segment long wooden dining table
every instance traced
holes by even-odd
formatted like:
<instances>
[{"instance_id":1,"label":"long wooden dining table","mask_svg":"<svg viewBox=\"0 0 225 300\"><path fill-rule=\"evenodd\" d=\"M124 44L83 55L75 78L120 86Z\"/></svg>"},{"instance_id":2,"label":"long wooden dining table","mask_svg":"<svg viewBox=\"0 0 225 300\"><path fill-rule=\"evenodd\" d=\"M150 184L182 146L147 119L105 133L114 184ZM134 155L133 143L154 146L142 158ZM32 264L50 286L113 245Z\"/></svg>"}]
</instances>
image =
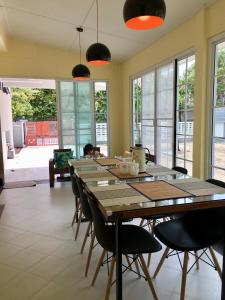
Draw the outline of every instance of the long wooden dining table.
<instances>
[{"instance_id":1,"label":"long wooden dining table","mask_svg":"<svg viewBox=\"0 0 225 300\"><path fill-rule=\"evenodd\" d=\"M197 210L217 208L225 206L225 189L216 186L170 169L156 165L152 163L148 165L145 177L142 173L137 176L126 176L122 174L115 176L114 167L112 166L102 165L95 161L90 161L90 164L78 162L71 165L75 168L75 171L85 184L87 189L96 201L106 221L115 221L116 247L116 300L123 300L122 291L122 264L121 241L121 230L122 222L129 218L136 218L149 217L159 215L167 215ZM225 272L223 272L222 279L222 286L221 299L225 300ZM225 270L225 250L223 250L223 270Z\"/></svg>"}]
</instances>

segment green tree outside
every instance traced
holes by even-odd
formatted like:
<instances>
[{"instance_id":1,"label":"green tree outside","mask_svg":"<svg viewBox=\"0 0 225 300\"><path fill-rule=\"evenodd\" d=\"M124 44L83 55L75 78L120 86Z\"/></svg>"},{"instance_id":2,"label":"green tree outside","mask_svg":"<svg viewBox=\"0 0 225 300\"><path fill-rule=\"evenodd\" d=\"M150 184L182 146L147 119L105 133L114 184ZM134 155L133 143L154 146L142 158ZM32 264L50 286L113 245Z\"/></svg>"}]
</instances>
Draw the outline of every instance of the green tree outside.
<instances>
[{"instance_id":1,"label":"green tree outside","mask_svg":"<svg viewBox=\"0 0 225 300\"><path fill-rule=\"evenodd\" d=\"M56 94L55 90L45 89L18 88L12 88L12 112L13 120L15 121L21 118L25 119L29 121L47 121L56 120L57 118Z\"/></svg>"}]
</instances>

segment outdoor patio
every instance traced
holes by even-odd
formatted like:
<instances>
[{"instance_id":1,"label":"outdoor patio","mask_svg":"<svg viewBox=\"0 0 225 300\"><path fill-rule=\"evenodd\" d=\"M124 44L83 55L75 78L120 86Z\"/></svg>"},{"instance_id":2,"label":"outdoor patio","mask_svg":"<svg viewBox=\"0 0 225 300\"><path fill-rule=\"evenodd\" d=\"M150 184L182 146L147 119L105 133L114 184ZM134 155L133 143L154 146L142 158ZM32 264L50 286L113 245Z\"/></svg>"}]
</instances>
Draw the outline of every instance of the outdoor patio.
<instances>
[{"instance_id":1,"label":"outdoor patio","mask_svg":"<svg viewBox=\"0 0 225 300\"><path fill-rule=\"evenodd\" d=\"M16 154L14 159L8 159L5 168L5 183L19 181L43 180L47 180L49 177L48 166L49 158L53 158L53 150L58 148L57 144L52 146L34 147L28 147L22 148L20 152Z\"/></svg>"}]
</instances>

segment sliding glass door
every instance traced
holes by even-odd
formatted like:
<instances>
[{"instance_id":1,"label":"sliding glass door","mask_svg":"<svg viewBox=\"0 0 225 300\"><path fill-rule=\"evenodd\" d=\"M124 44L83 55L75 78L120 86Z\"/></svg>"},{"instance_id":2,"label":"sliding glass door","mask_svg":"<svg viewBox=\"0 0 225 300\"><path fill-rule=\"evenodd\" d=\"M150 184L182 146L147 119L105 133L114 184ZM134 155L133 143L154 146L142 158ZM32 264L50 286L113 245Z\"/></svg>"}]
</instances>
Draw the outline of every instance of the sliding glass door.
<instances>
[{"instance_id":1,"label":"sliding glass door","mask_svg":"<svg viewBox=\"0 0 225 300\"><path fill-rule=\"evenodd\" d=\"M173 145L174 123L174 64L170 63L161 67L157 69L157 91L156 98L157 96L156 107L156 115L157 123L156 121L157 142L156 146L157 150L157 163L164 166L171 168L173 165Z\"/></svg>"},{"instance_id":2,"label":"sliding glass door","mask_svg":"<svg viewBox=\"0 0 225 300\"><path fill-rule=\"evenodd\" d=\"M62 148L71 148L74 152L74 157L80 158L83 154L83 148L85 144L90 143L95 145L97 140L98 145L100 144L99 137L101 133L96 131L96 98L95 96L96 92L96 82L83 82L63 81L58 82L58 87L59 119L60 124L59 128L60 146ZM104 120L107 128L107 105L102 102L107 101L107 95L105 92L105 97L99 105L103 112L104 116ZM108 133L106 129L105 144L106 144L104 152L108 152Z\"/></svg>"},{"instance_id":3,"label":"sliding glass door","mask_svg":"<svg viewBox=\"0 0 225 300\"><path fill-rule=\"evenodd\" d=\"M133 144L137 143L141 143L150 149L150 153L156 156L156 162L164 166L172 167L173 163L174 117L174 63L169 63L153 70L132 80L133 100Z\"/></svg>"}]
</instances>

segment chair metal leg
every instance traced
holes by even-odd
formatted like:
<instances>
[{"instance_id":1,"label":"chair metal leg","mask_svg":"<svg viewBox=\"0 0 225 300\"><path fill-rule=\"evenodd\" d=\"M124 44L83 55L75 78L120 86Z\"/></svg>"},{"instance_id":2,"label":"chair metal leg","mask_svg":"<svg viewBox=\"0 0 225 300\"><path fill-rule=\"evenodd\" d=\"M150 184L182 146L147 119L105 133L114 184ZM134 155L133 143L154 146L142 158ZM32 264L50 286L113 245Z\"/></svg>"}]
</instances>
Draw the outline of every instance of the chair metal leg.
<instances>
[{"instance_id":1,"label":"chair metal leg","mask_svg":"<svg viewBox=\"0 0 225 300\"><path fill-rule=\"evenodd\" d=\"M82 245L80 253L83 254L84 249L87 239L88 235L89 237L92 222L90 221L88 224L88 225L85 235Z\"/></svg>"},{"instance_id":2,"label":"chair metal leg","mask_svg":"<svg viewBox=\"0 0 225 300\"><path fill-rule=\"evenodd\" d=\"M83 214L82 207L80 210L77 226L75 236L75 241L77 239L78 235L81 222L82 216L82 212Z\"/></svg>"},{"instance_id":3,"label":"chair metal leg","mask_svg":"<svg viewBox=\"0 0 225 300\"><path fill-rule=\"evenodd\" d=\"M106 252L106 251L107 250L103 249L100 259L99 259L97 267L93 278L92 281L91 285L93 286L94 285L96 280L101 266L102 266Z\"/></svg>"},{"instance_id":4,"label":"chair metal leg","mask_svg":"<svg viewBox=\"0 0 225 300\"><path fill-rule=\"evenodd\" d=\"M132 263L131 263L128 255L125 255L125 257L127 261L128 265L131 270L133 270L132 267Z\"/></svg>"},{"instance_id":5,"label":"chair metal leg","mask_svg":"<svg viewBox=\"0 0 225 300\"><path fill-rule=\"evenodd\" d=\"M111 286L113 277L114 268L116 260L115 256L112 256L112 258L110 266L109 274L108 279L107 286L105 294L105 300L109 300Z\"/></svg>"},{"instance_id":6,"label":"chair metal leg","mask_svg":"<svg viewBox=\"0 0 225 300\"><path fill-rule=\"evenodd\" d=\"M186 281L187 274L188 262L189 257L188 252L184 252L183 268L182 275L181 291L180 296L180 300L184 300L185 299L185 295Z\"/></svg>"},{"instance_id":7,"label":"chair metal leg","mask_svg":"<svg viewBox=\"0 0 225 300\"><path fill-rule=\"evenodd\" d=\"M94 246L95 234L94 231L91 238L91 242L90 243L88 256L85 270L85 277L87 277L89 268L92 255L93 248Z\"/></svg>"},{"instance_id":8,"label":"chair metal leg","mask_svg":"<svg viewBox=\"0 0 225 300\"><path fill-rule=\"evenodd\" d=\"M151 227L151 231L154 236L154 228L156 224L156 220L153 220ZM151 257L151 253L149 253L148 256L147 267L149 268L150 267Z\"/></svg>"},{"instance_id":9,"label":"chair metal leg","mask_svg":"<svg viewBox=\"0 0 225 300\"><path fill-rule=\"evenodd\" d=\"M221 279L222 279L222 271L216 256L214 251L211 246L210 248L209 246L209 250L213 261L215 265L217 271Z\"/></svg>"},{"instance_id":10,"label":"chair metal leg","mask_svg":"<svg viewBox=\"0 0 225 300\"><path fill-rule=\"evenodd\" d=\"M141 221L139 225L140 226L142 226L144 222L144 219L141 219Z\"/></svg>"},{"instance_id":11,"label":"chair metal leg","mask_svg":"<svg viewBox=\"0 0 225 300\"><path fill-rule=\"evenodd\" d=\"M197 251L193 252L195 253L195 257L196 265L197 270L199 270L199 265L198 252Z\"/></svg>"},{"instance_id":12,"label":"chair metal leg","mask_svg":"<svg viewBox=\"0 0 225 300\"><path fill-rule=\"evenodd\" d=\"M140 255L139 257L141 262L141 266L144 273L146 277L150 288L153 296L154 300L158 300L157 294L156 294L154 286L150 277L150 276L147 266L143 257L143 255Z\"/></svg>"},{"instance_id":13,"label":"chair metal leg","mask_svg":"<svg viewBox=\"0 0 225 300\"><path fill-rule=\"evenodd\" d=\"M169 252L170 248L168 247L167 246L163 254L157 267L154 273L153 278L156 278L157 275L160 270L162 265L163 265L165 259Z\"/></svg>"},{"instance_id":14,"label":"chair metal leg","mask_svg":"<svg viewBox=\"0 0 225 300\"><path fill-rule=\"evenodd\" d=\"M141 278L140 273L139 265L137 260L134 256L134 261L137 272L139 274L138 278Z\"/></svg>"}]
</instances>

